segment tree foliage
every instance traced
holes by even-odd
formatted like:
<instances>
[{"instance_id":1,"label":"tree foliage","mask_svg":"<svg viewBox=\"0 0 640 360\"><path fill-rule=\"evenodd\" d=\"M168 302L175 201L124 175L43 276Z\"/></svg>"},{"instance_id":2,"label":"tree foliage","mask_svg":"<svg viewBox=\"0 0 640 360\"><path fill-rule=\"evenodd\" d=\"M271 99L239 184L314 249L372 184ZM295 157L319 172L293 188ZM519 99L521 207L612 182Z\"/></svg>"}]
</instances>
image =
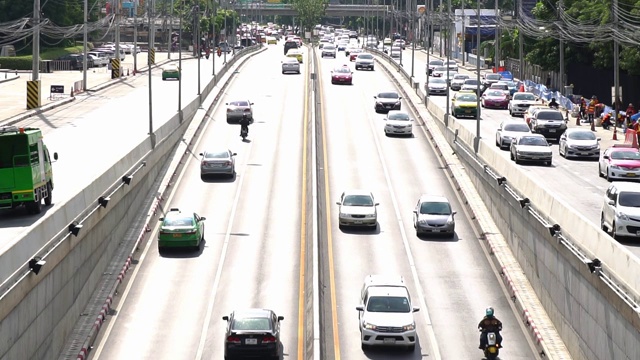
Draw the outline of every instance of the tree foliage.
<instances>
[{"instance_id":1,"label":"tree foliage","mask_svg":"<svg viewBox=\"0 0 640 360\"><path fill-rule=\"evenodd\" d=\"M322 0L292 0L292 7L296 10L298 14L297 19L301 22L303 27L308 30L312 29L315 25L319 23L323 16L325 15L326 9L328 5L328 1Z\"/></svg>"}]
</instances>

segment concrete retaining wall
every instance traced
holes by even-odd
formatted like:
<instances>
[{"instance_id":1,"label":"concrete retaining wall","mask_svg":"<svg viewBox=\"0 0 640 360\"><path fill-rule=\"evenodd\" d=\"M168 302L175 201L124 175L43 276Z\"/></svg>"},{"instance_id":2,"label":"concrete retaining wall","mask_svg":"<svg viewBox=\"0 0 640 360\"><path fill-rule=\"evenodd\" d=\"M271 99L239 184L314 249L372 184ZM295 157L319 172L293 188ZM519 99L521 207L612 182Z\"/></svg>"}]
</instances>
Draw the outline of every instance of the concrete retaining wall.
<instances>
[{"instance_id":1,"label":"concrete retaining wall","mask_svg":"<svg viewBox=\"0 0 640 360\"><path fill-rule=\"evenodd\" d=\"M466 163L468 172L517 259L573 357L586 360L640 359L640 317L614 291L589 270L585 263L549 234L549 230L529 213L490 176L465 151L457 151L458 156ZM630 252L577 212L573 207L559 200L509 160L503 156L491 144L480 143L478 158L499 175L506 177L508 184L519 192L522 196L530 199L534 209L547 217L552 224L560 224L563 233L591 259L598 257L603 263L606 272L616 276L628 290L639 289L640 262ZM445 129L442 110L431 101L426 108L439 120L438 124L454 149L458 147L454 141L458 130L457 140L465 144L465 148L473 149L475 134L457 123L455 118L449 117L449 128Z\"/></svg>"},{"instance_id":2,"label":"concrete retaining wall","mask_svg":"<svg viewBox=\"0 0 640 360\"><path fill-rule=\"evenodd\" d=\"M18 275L29 271L24 263L34 255L42 255L47 252L46 263L39 274L28 273L22 281L16 281L12 289L5 292L0 304L0 360L27 359L51 359L57 357L69 333L73 328L119 244L156 180L163 166L175 147L182 139L185 130L202 102L213 88L213 84L208 84L200 96L183 108L183 123L177 114L155 131L157 146L152 150L150 139L145 140L95 181L66 203L56 205L57 210L43 219L16 245L0 256L0 278L5 279L13 273L16 280L21 278L14 273L16 267ZM80 214L84 215L97 205L97 199L115 184L119 183L122 176L139 168L129 186L124 186L112 195L106 209L100 208L85 221L78 237L69 237L55 247L47 242L58 232L61 239L67 232L66 227ZM147 166L138 167L143 160Z\"/></svg>"}]
</instances>

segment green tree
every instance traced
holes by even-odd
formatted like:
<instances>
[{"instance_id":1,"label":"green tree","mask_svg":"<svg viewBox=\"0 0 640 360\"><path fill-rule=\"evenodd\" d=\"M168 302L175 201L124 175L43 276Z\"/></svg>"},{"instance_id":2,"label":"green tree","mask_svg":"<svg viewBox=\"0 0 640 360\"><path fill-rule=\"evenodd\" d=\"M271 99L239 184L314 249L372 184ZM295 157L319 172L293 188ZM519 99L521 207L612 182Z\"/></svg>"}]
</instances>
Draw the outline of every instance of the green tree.
<instances>
[{"instance_id":1,"label":"green tree","mask_svg":"<svg viewBox=\"0 0 640 360\"><path fill-rule=\"evenodd\" d=\"M322 0L292 0L293 7L298 13L297 19L301 22L303 27L308 31L318 24L326 12L326 8L328 5L328 1Z\"/></svg>"}]
</instances>

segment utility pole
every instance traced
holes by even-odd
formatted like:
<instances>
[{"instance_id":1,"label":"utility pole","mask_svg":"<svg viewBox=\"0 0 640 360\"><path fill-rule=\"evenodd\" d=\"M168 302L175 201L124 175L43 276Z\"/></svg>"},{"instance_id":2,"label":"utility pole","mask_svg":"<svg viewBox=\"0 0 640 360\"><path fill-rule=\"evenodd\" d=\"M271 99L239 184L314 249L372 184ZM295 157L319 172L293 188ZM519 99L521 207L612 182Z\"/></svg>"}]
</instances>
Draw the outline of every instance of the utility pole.
<instances>
[{"instance_id":1,"label":"utility pole","mask_svg":"<svg viewBox=\"0 0 640 360\"><path fill-rule=\"evenodd\" d=\"M495 32L494 47L495 45L494 54L494 60L496 71L498 71L500 67L501 56L500 51L500 29L498 25L499 24L498 19L500 12L498 0L495 0Z\"/></svg>"},{"instance_id":2,"label":"utility pole","mask_svg":"<svg viewBox=\"0 0 640 360\"><path fill-rule=\"evenodd\" d=\"M450 90L448 86L449 80L449 64L451 52L451 10L452 12L451 4L451 0L448 0L448 9L446 19L446 35L445 42L447 62L446 63L447 70L446 75L447 88L446 93L447 94L446 101L446 105L445 118L448 125L448 119L450 112ZM442 30L441 33L441 39L442 37Z\"/></svg>"},{"instance_id":3,"label":"utility pole","mask_svg":"<svg viewBox=\"0 0 640 360\"><path fill-rule=\"evenodd\" d=\"M463 68L465 66L466 56L466 33L465 12L465 4L464 0L461 0L462 20L462 24L461 28L462 28L461 34L462 34L461 44L462 50L462 64Z\"/></svg>"},{"instance_id":4,"label":"utility pole","mask_svg":"<svg viewBox=\"0 0 640 360\"><path fill-rule=\"evenodd\" d=\"M560 81L559 79L560 93L565 96L564 85L564 78L565 66L564 62L565 50L565 44L561 33L559 41L559 73ZM560 21L560 12L563 11L563 0L560 0L558 4L558 10L557 17ZM615 52L615 38L614 40L614 54ZM614 20L615 18L615 10L614 12ZM616 57L614 56L614 62Z\"/></svg>"},{"instance_id":5,"label":"utility pole","mask_svg":"<svg viewBox=\"0 0 640 360\"><path fill-rule=\"evenodd\" d=\"M216 84L215 67L216 57L217 55L215 49L216 42L215 25L215 20L217 16L217 7L215 3L211 6L215 7L212 9L213 15L213 21L211 21L212 33L212 56L213 60L212 73L214 85Z\"/></svg>"},{"instance_id":6,"label":"utility pole","mask_svg":"<svg viewBox=\"0 0 640 360\"><path fill-rule=\"evenodd\" d=\"M41 5L40 0L34 0L33 25L33 32L32 69L32 81L36 81L39 80L39 67L40 45L40 24L41 20L40 15L40 9ZM40 96L40 94L37 95Z\"/></svg>"},{"instance_id":7,"label":"utility pole","mask_svg":"<svg viewBox=\"0 0 640 360\"><path fill-rule=\"evenodd\" d=\"M148 57L148 72L149 102L149 134L152 148L155 148L156 143L155 139L155 135L153 131L153 115L152 108L153 110L152 91L152 67L153 63L151 57ZM148 45L148 54L155 54L155 47L154 43L155 31L155 17L154 13L155 5L155 0L148 0L148 14L149 22ZM180 78L182 78L181 69L180 71Z\"/></svg>"},{"instance_id":8,"label":"utility pole","mask_svg":"<svg viewBox=\"0 0 640 360\"><path fill-rule=\"evenodd\" d=\"M84 17L83 40L83 91L86 91L87 87L87 66L88 48L87 44L88 40L88 0L84 0Z\"/></svg>"},{"instance_id":9,"label":"utility pole","mask_svg":"<svg viewBox=\"0 0 640 360\"><path fill-rule=\"evenodd\" d=\"M481 86L480 79L480 52L481 30L481 17L480 15L481 9L480 5L481 1L479 0L477 2L477 20L476 43L476 58L477 92L477 99L476 122L476 129L475 150L476 154L479 150L479 145L481 137L481 128L480 124L481 118L480 90Z\"/></svg>"},{"instance_id":10,"label":"utility pole","mask_svg":"<svg viewBox=\"0 0 640 360\"><path fill-rule=\"evenodd\" d=\"M519 77L520 81L524 81L524 40L523 33L520 28L518 30L519 53ZM520 19L521 15L519 10L521 5L522 0L519 0L519 6L516 7L517 18Z\"/></svg>"},{"instance_id":11,"label":"utility pole","mask_svg":"<svg viewBox=\"0 0 640 360\"><path fill-rule=\"evenodd\" d=\"M197 95L201 95L201 57L202 51L201 46L200 25L200 21L199 17L200 13L199 5L194 6L194 15L195 27L194 29L197 36L195 40L196 41L197 55L196 53L197 58L198 70L198 88Z\"/></svg>"},{"instance_id":12,"label":"utility pole","mask_svg":"<svg viewBox=\"0 0 640 360\"><path fill-rule=\"evenodd\" d=\"M224 40L226 44L226 47L223 55L224 61L223 59L223 64L226 64L227 52L229 44L227 33L228 35L227 23L228 11L227 0L221 0L224 1Z\"/></svg>"},{"instance_id":13,"label":"utility pole","mask_svg":"<svg viewBox=\"0 0 640 360\"><path fill-rule=\"evenodd\" d=\"M614 88L614 107L615 111L614 124L614 133L613 138L617 140L617 122L620 109L619 108L620 103L621 99L619 79L619 45L618 38L614 36ZM618 0L613 0L612 8L614 24L614 30L617 30L618 24ZM592 127L593 130L593 124Z\"/></svg>"}]
</instances>

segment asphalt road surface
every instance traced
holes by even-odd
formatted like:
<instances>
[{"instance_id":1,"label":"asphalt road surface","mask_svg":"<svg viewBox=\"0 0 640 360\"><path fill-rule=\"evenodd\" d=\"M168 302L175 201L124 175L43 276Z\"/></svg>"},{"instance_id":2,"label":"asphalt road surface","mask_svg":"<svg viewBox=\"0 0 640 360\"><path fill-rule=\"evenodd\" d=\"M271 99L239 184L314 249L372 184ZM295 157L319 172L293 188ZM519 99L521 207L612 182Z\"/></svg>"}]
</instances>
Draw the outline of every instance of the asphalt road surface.
<instances>
[{"instance_id":1,"label":"asphalt road surface","mask_svg":"<svg viewBox=\"0 0 640 360\"><path fill-rule=\"evenodd\" d=\"M222 359L225 323L221 318L235 309L250 307L270 308L283 317L281 340L288 358L296 359L298 351L298 324L300 241L300 215L302 164L301 150L302 144L304 81L306 74L281 75L280 70L281 46L252 58L236 75L198 143L197 150L223 148L236 152L236 175L233 179L217 178L203 181L200 176L199 159L195 156L190 159L168 204L206 217L205 234L206 243L198 253L175 251L159 255L155 239L145 250L140 268L135 272L118 308L118 313L104 330L100 344L94 352L94 359L122 359L132 356L141 359ZM253 101L255 122L250 128L247 143L239 137L239 125L227 125L225 102L246 99Z\"/></svg>"}]
</instances>

